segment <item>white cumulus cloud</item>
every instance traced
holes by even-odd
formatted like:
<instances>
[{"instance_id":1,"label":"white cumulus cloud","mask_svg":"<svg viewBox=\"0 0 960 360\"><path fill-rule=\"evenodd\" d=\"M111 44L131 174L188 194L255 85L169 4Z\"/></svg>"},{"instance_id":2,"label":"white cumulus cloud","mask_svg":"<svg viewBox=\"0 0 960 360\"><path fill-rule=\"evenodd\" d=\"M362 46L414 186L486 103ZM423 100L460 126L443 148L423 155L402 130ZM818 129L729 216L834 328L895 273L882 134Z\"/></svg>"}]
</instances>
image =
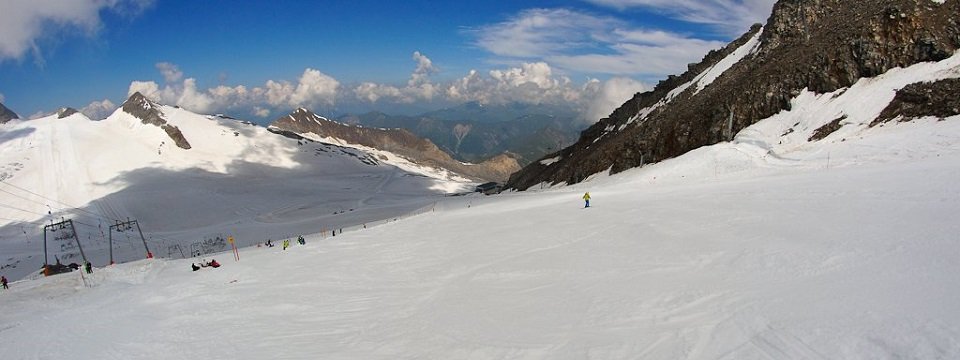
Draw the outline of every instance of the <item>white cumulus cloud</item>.
<instances>
[{"instance_id":1,"label":"white cumulus cloud","mask_svg":"<svg viewBox=\"0 0 960 360\"><path fill-rule=\"evenodd\" d=\"M301 76L296 85L286 81L267 80L264 92L267 103L273 106L286 105L292 107L313 107L319 105L325 105L330 106L334 105L340 84L336 79L315 69L307 68Z\"/></svg>"},{"instance_id":2,"label":"white cumulus cloud","mask_svg":"<svg viewBox=\"0 0 960 360\"><path fill-rule=\"evenodd\" d=\"M249 88L243 85L233 86L220 85L212 88L201 89L195 78L189 77L182 80L183 74L175 64L163 62L155 65L166 81L163 86L153 81L132 81L128 89L128 96L138 91L149 99L165 104L180 106L188 110L200 113L207 113L235 109L247 109L259 116L267 116L270 112L262 105L266 104L272 107L299 107L330 106L334 104L339 91L339 81L317 70L307 68L296 84L281 80L268 80L263 87Z\"/></svg>"},{"instance_id":3,"label":"white cumulus cloud","mask_svg":"<svg viewBox=\"0 0 960 360\"><path fill-rule=\"evenodd\" d=\"M500 104L518 102L538 104L543 103L562 103L579 102L581 98L580 89L567 77L554 74L552 69L547 63L541 62L525 63L518 67L488 71L487 76L482 76L479 72L472 70L464 77L455 81L447 87L445 93L449 100L456 102L471 101Z\"/></svg>"},{"instance_id":4,"label":"white cumulus cloud","mask_svg":"<svg viewBox=\"0 0 960 360\"><path fill-rule=\"evenodd\" d=\"M318 70L307 68L296 82L281 80L267 80L263 86L255 87L221 85L203 90L192 77L162 84L152 81L132 81L127 95L138 91L148 98L164 104L175 105L200 113L225 112L229 110L242 110L259 117L267 117L274 111L285 112L297 107L333 106L339 101L351 101L355 103L407 104L436 101L440 104L452 104L475 101L485 104L501 104L518 103L563 105L582 110L584 119L594 122L607 115L616 107L644 88L644 84L626 77L615 77L605 82L591 80L584 84L577 84L545 62L526 62L514 67L499 68L483 72L471 70L461 78L441 83L432 82L430 76L438 71L429 57L414 51L412 59L417 63L406 84L398 86L368 82L344 89L336 79ZM157 68L167 81L184 77L175 64L159 63Z\"/></svg>"},{"instance_id":5,"label":"white cumulus cloud","mask_svg":"<svg viewBox=\"0 0 960 360\"><path fill-rule=\"evenodd\" d=\"M101 11L106 9L124 15L136 15L152 4L153 0L4 0L0 5L0 61L7 59L20 59L28 52L32 52L36 61L42 63L42 57L38 39L47 36L68 36L78 33L93 37L102 26L100 15Z\"/></svg>"},{"instance_id":6,"label":"white cumulus cloud","mask_svg":"<svg viewBox=\"0 0 960 360\"><path fill-rule=\"evenodd\" d=\"M408 82L408 86L414 87L421 84L429 82L429 76L437 71L432 62L427 56L423 55L418 51L413 52L413 59L418 63Z\"/></svg>"},{"instance_id":7,"label":"white cumulus cloud","mask_svg":"<svg viewBox=\"0 0 960 360\"><path fill-rule=\"evenodd\" d=\"M105 99L101 101L94 101L79 110L84 115L91 119L97 120L106 118L108 116L118 108L118 106L108 99Z\"/></svg>"},{"instance_id":8,"label":"white cumulus cloud","mask_svg":"<svg viewBox=\"0 0 960 360\"><path fill-rule=\"evenodd\" d=\"M166 82L170 83L178 81L183 77L183 72L179 70L178 66L174 64L166 62L161 62L154 65L161 73L163 75Z\"/></svg>"},{"instance_id":9,"label":"white cumulus cloud","mask_svg":"<svg viewBox=\"0 0 960 360\"><path fill-rule=\"evenodd\" d=\"M138 92L142 95L151 100L159 102L163 100L160 94L160 90L159 86L156 82L150 81L132 81L128 88L128 96Z\"/></svg>"},{"instance_id":10,"label":"white cumulus cloud","mask_svg":"<svg viewBox=\"0 0 960 360\"><path fill-rule=\"evenodd\" d=\"M304 72L301 77L295 91L289 97L288 103L293 106L312 106L320 104L329 105L334 105L339 86L339 82L335 79L317 70L308 68Z\"/></svg>"},{"instance_id":11,"label":"white cumulus cloud","mask_svg":"<svg viewBox=\"0 0 960 360\"><path fill-rule=\"evenodd\" d=\"M414 51L412 58L417 64L414 70L411 74L406 86L400 87L384 84L380 84L369 82L364 82L353 88L352 92L357 99L373 103L381 100L398 102L407 104L419 101L430 101L441 92L441 87L431 81L430 76L438 71L429 58L418 51Z\"/></svg>"},{"instance_id":12,"label":"white cumulus cloud","mask_svg":"<svg viewBox=\"0 0 960 360\"><path fill-rule=\"evenodd\" d=\"M387 85L368 82L364 82L354 88L353 91L354 95L359 99L369 102L374 103L383 98L401 99L403 95L400 89L394 86Z\"/></svg>"},{"instance_id":13,"label":"white cumulus cloud","mask_svg":"<svg viewBox=\"0 0 960 360\"><path fill-rule=\"evenodd\" d=\"M257 106L253 106L253 113L257 116L263 118L264 118L270 115L270 110L268 109Z\"/></svg>"},{"instance_id":14,"label":"white cumulus cloud","mask_svg":"<svg viewBox=\"0 0 960 360\"><path fill-rule=\"evenodd\" d=\"M590 89L591 96L586 102L586 107L583 113L584 118L587 122L592 123L606 117L611 114L614 110L633 97L636 93L645 91L649 88L643 83L629 78L615 77L601 83L599 80L594 80L588 83L586 87Z\"/></svg>"}]
</instances>

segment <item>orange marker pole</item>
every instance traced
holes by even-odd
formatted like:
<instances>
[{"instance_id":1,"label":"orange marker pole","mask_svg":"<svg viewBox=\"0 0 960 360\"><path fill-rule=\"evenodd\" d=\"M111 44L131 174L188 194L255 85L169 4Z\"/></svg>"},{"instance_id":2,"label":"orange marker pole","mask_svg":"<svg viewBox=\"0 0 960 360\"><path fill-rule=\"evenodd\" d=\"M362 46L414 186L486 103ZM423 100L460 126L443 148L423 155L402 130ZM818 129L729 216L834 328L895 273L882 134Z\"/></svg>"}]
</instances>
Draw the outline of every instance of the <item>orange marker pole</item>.
<instances>
[{"instance_id":1,"label":"orange marker pole","mask_svg":"<svg viewBox=\"0 0 960 360\"><path fill-rule=\"evenodd\" d=\"M228 241L231 245L235 256L235 261L239 261L239 255L238 250L235 244L235 240L233 236L228 236Z\"/></svg>"}]
</instances>

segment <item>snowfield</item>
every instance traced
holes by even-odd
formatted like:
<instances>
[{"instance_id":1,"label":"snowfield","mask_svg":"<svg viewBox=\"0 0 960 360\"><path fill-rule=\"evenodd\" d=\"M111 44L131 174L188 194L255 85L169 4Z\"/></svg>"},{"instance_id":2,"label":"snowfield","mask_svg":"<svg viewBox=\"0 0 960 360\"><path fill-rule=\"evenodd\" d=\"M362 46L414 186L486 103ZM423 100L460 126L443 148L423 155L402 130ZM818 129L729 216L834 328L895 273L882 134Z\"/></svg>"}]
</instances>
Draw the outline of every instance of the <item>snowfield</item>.
<instances>
[{"instance_id":1,"label":"snowfield","mask_svg":"<svg viewBox=\"0 0 960 360\"><path fill-rule=\"evenodd\" d=\"M242 247L264 241L340 228L360 227L428 207L448 193L472 190L471 182L431 168L419 167L391 153L291 139L269 132L266 128L230 119L199 115L179 108L160 106L169 123L179 128L193 147L187 151L176 146L160 127L145 124L120 109L103 121L92 121L78 113L59 120L56 115L29 121L11 121L0 128L0 274L16 280L37 271L43 263L43 225L72 218L86 255L96 267L109 264L109 228L116 220L137 219L155 255L164 257L190 254L191 247L202 240L234 236ZM146 254L136 231L113 234L115 256L120 262L143 258ZM81 262L76 246L51 239L49 261Z\"/></svg>"},{"instance_id":2,"label":"snowfield","mask_svg":"<svg viewBox=\"0 0 960 360\"><path fill-rule=\"evenodd\" d=\"M213 255L224 266L192 272L189 265L201 259L151 259L98 268L91 275L76 273L14 282L0 297L0 358L182 359L187 358L246 359L492 359L960 359L960 223L955 218L960 211L960 116L866 127L856 115L838 132L818 142L801 142L814 130L859 106L853 97L886 96L912 68L859 83L842 95L823 98L801 94L793 108L742 131L735 141L698 149L680 157L613 176L599 175L584 183L544 190L496 195L434 198L413 214L364 228L352 228L334 237L308 233L306 246L243 248L238 262L228 253ZM582 208L581 194L592 194L591 208ZM831 97L838 103L810 107ZM786 135L782 124L796 128Z\"/></svg>"}]
</instances>

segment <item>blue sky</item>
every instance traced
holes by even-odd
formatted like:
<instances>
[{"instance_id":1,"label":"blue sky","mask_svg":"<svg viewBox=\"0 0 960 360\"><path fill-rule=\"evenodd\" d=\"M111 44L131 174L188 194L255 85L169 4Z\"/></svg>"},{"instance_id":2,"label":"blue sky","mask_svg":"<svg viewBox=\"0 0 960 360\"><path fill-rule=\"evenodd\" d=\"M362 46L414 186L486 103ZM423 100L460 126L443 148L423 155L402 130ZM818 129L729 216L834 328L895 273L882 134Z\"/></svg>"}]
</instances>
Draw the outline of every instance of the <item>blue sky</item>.
<instances>
[{"instance_id":1,"label":"blue sky","mask_svg":"<svg viewBox=\"0 0 960 360\"><path fill-rule=\"evenodd\" d=\"M105 117L135 90L169 105L178 105L202 113L221 112L265 122L302 105L328 115L375 110L397 113L413 113L475 100L486 103L523 102L572 104L594 121L637 92L648 88L666 75L683 72L687 63L698 61L708 50L720 47L767 17L774 0L416 1L291 1L157 0L0 0L0 101L24 117L38 116L64 106L76 107L95 119Z\"/></svg>"}]
</instances>

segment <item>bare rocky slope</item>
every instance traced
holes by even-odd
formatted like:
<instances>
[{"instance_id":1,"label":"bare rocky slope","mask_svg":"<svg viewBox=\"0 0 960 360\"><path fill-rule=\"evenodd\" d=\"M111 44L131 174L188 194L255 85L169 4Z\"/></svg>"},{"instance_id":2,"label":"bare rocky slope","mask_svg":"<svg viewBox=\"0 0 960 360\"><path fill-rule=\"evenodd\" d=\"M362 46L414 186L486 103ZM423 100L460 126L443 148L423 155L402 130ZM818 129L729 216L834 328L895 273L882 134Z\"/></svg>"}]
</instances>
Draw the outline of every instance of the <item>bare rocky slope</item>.
<instances>
[{"instance_id":1,"label":"bare rocky slope","mask_svg":"<svg viewBox=\"0 0 960 360\"><path fill-rule=\"evenodd\" d=\"M0 124L2 124L14 119L19 119L19 116L14 112L0 103Z\"/></svg>"},{"instance_id":2,"label":"bare rocky slope","mask_svg":"<svg viewBox=\"0 0 960 360\"><path fill-rule=\"evenodd\" d=\"M728 140L740 130L790 107L790 101L805 88L822 94L851 86L860 78L877 76L895 67L904 67L922 62L943 60L953 55L960 43L960 0L947 0L942 4L929 0L781 0L774 7L772 15L764 26L756 25L747 33L724 48L708 53L700 63L690 65L686 73L663 80L651 91L637 94L612 113L583 132L576 144L544 157L551 161L536 161L510 177L507 187L522 190L540 183L578 183L590 175L609 170L616 173L648 163L675 157L696 148ZM701 91L695 86L684 87L753 37L760 30L760 47L732 66ZM900 104L909 105L909 116L957 114L957 106L927 106L910 93L919 91L916 87L903 89ZM946 83L923 89L947 98L954 84Z\"/></svg>"},{"instance_id":3,"label":"bare rocky slope","mask_svg":"<svg viewBox=\"0 0 960 360\"><path fill-rule=\"evenodd\" d=\"M176 126L169 124L165 118L159 104L153 102L148 99L138 92L134 92L121 106L123 111L141 120L142 124L150 124L159 127L165 131L178 147L190 150L191 146L180 130Z\"/></svg>"},{"instance_id":4,"label":"bare rocky slope","mask_svg":"<svg viewBox=\"0 0 960 360\"><path fill-rule=\"evenodd\" d=\"M366 127L349 125L326 119L305 108L299 108L289 114L276 119L270 126L270 130L290 136L304 137L308 134L314 134L320 137L334 138L347 143L364 146L394 153L421 165L445 169L469 178L487 181L503 181L520 168L516 159L506 154L502 154L477 164L465 164L457 161L430 141L419 137L404 129L390 129Z\"/></svg>"}]
</instances>

